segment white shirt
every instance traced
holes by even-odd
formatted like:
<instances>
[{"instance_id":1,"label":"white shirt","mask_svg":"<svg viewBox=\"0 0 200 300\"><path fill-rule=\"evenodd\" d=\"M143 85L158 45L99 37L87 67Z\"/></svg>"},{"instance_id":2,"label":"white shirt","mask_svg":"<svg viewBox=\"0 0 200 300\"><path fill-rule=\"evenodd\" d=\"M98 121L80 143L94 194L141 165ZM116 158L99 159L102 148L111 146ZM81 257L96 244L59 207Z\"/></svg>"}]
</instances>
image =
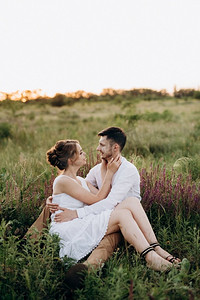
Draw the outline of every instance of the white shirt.
<instances>
[{"instance_id":1,"label":"white shirt","mask_svg":"<svg viewBox=\"0 0 200 300\"><path fill-rule=\"evenodd\" d=\"M104 199L96 203L91 205L87 205L82 208L77 209L78 218L82 218L87 215L92 213L93 214L98 214L105 210L109 210L114 208L117 204L121 202L128 197L135 197L141 200L140 191L140 177L139 173L137 169L133 164L129 162L123 157L121 159L122 163L117 171L114 175L112 181L112 187L110 192L108 196ZM101 164L98 164L90 170L86 178L91 184L99 188L100 188L102 184L101 173Z\"/></svg>"}]
</instances>

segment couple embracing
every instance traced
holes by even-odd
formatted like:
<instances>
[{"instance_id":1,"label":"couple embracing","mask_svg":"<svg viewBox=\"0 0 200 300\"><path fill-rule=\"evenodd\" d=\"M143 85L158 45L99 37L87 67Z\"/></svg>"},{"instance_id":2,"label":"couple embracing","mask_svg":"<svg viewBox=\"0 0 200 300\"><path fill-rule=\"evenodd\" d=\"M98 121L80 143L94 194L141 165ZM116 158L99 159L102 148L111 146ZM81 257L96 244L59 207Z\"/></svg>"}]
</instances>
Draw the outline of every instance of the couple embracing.
<instances>
[{"instance_id":1,"label":"couple embracing","mask_svg":"<svg viewBox=\"0 0 200 300\"><path fill-rule=\"evenodd\" d=\"M62 140L57 142L47 153L47 160L52 166L57 167L60 171L53 184L53 195L47 201L47 206L52 213L51 215L50 234L57 234L60 238L60 257L62 258L66 255L74 260L79 261L92 252L88 258L83 264L78 264L86 268L91 265L95 266L99 265L107 259L113 252L122 236L130 244L134 247L141 257L145 258L148 267L158 271L164 271L170 269L174 263L180 263L179 259L174 257L162 248L159 244L146 214L140 202L140 177L138 171L134 165L121 156L121 152L126 143L126 135L122 129L117 127L110 127L98 133L99 138L99 144L97 149L101 154L102 162L91 169L86 178L78 177L77 173L80 168L86 164L86 155L78 141L74 140Z\"/></svg>"}]
</instances>

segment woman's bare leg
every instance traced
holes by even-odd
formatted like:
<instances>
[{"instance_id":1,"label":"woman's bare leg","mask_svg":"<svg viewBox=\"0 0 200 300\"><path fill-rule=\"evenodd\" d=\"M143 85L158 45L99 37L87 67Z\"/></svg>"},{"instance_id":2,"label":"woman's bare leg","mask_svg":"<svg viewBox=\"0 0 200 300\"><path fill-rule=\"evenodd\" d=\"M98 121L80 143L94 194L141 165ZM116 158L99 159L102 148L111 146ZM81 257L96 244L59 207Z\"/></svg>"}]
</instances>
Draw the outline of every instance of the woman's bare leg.
<instances>
[{"instance_id":1,"label":"woman's bare leg","mask_svg":"<svg viewBox=\"0 0 200 300\"><path fill-rule=\"evenodd\" d=\"M126 209L130 210L132 214L134 219L142 232L144 235L149 244L156 243L158 243L154 232L147 216L141 204L139 199L132 197L130 197L121 202L115 209ZM173 256L159 246L156 246L155 249L156 253L160 255L161 257L166 259L167 258L169 259L173 257ZM175 259L178 260L175 262L177 262L181 261L179 259Z\"/></svg>"},{"instance_id":2,"label":"woman's bare leg","mask_svg":"<svg viewBox=\"0 0 200 300\"><path fill-rule=\"evenodd\" d=\"M122 234L127 241L132 245L134 246L136 250L140 253L142 252L150 246L149 243L142 232L138 225L134 219L130 210L126 209L119 209L119 208L114 210L111 214L111 215L108 226L107 234L121 230ZM163 271L171 267L173 265L172 264L164 259L160 256L154 251L151 251L146 254L145 258L147 262L147 265L151 268L158 271Z\"/></svg>"}]
</instances>

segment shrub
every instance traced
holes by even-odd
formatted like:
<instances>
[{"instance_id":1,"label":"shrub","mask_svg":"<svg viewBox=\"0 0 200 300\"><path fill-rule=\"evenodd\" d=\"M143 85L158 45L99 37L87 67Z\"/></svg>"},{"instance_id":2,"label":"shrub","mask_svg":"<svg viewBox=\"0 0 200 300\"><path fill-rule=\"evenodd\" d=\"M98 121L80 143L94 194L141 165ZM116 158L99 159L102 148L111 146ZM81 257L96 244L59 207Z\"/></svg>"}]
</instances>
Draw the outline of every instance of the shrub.
<instances>
[{"instance_id":1,"label":"shrub","mask_svg":"<svg viewBox=\"0 0 200 300\"><path fill-rule=\"evenodd\" d=\"M194 94L194 98L199 100L200 98L200 91L195 91Z\"/></svg>"},{"instance_id":2,"label":"shrub","mask_svg":"<svg viewBox=\"0 0 200 300\"><path fill-rule=\"evenodd\" d=\"M179 90L175 90L174 93L174 97L179 98L195 97L194 96L196 91L193 89L181 89Z\"/></svg>"},{"instance_id":3,"label":"shrub","mask_svg":"<svg viewBox=\"0 0 200 300\"><path fill-rule=\"evenodd\" d=\"M194 131L192 132L192 136L195 140L196 141L200 139L200 122L198 122L194 127Z\"/></svg>"},{"instance_id":4,"label":"shrub","mask_svg":"<svg viewBox=\"0 0 200 300\"><path fill-rule=\"evenodd\" d=\"M155 112L148 112L142 115L142 119L143 119L150 122L154 122L159 120L170 121L173 119L173 115L171 111L167 110L163 111L163 113Z\"/></svg>"},{"instance_id":5,"label":"shrub","mask_svg":"<svg viewBox=\"0 0 200 300\"><path fill-rule=\"evenodd\" d=\"M34 112L30 112L27 116L29 120L34 120L35 118L35 113Z\"/></svg>"},{"instance_id":6,"label":"shrub","mask_svg":"<svg viewBox=\"0 0 200 300\"><path fill-rule=\"evenodd\" d=\"M65 105L66 96L62 94L56 94L56 95L53 99L52 97L51 105L53 106L57 106L59 107Z\"/></svg>"},{"instance_id":7,"label":"shrub","mask_svg":"<svg viewBox=\"0 0 200 300\"><path fill-rule=\"evenodd\" d=\"M12 136L11 129L11 125L7 123L0 123L0 140L3 139L8 138Z\"/></svg>"},{"instance_id":8,"label":"shrub","mask_svg":"<svg viewBox=\"0 0 200 300\"><path fill-rule=\"evenodd\" d=\"M198 156L196 157L191 158L187 157L182 157L175 161L174 166L173 166L176 171L180 172L185 173L191 176L192 180L194 181L200 178L200 159Z\"/></svg>"},{"instance_id":9,"label":"shrub","mask_svg":"<svg viewBox=\"0 0 200 300\"><path fill-rule=\"evenodd\" d=\"M127 124L134 126L135 125L137 121L141 119L141 116L138 114L129 115L131 114L126 115L117 113L114 116L114 120L117 121L123 121L125 120Z\"/></svg>"},{"instance_id":10,"label":"shrub","mask_svg":"<svg viewBox=\"0 0 200 300\"><path fill-rule=\"evenodd\" d=\"M189 172L191 175L193 181L194 179L194 181L198 179L200 179L200 157L196 157L192 159L189 162Z\"/></svg>"}]
</instances>

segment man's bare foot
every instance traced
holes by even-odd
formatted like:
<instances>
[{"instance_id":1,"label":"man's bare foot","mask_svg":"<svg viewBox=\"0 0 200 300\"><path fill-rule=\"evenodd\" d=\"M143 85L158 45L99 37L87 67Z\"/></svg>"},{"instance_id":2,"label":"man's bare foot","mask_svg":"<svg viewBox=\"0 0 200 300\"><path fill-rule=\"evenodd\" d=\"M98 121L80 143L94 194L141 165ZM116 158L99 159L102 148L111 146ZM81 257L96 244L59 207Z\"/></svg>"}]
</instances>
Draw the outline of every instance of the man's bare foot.
<instances>
[{"instance_id":1,"label":"man's bare foot","mask_svg":"<svg viewBox=\"0 0 200 300\"><path fill-rule=\"evenodd\" d=\"M176 264L180 263L181 261L180 259L175 257L166 251L157 243L152 243L151 245L154 249L157 254L163 258L171 263Z\"/></svg>"}]
</instances>

